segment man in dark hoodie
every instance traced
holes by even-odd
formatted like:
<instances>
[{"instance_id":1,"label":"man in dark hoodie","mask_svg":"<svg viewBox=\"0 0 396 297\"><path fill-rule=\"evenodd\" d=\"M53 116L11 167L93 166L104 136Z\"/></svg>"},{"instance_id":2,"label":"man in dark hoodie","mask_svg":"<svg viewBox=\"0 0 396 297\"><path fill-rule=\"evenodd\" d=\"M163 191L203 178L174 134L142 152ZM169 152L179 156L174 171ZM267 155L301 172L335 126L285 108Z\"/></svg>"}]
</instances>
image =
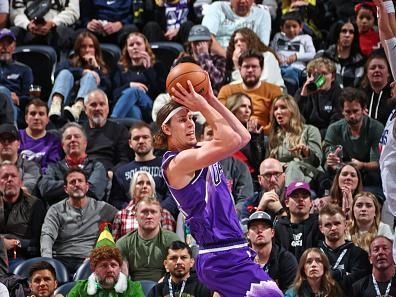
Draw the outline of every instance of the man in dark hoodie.
<instances>
[{"instance_id":1,"label":"man in dark hoodie","mask_svg":"<svg viewBox=\"0 0 396 297\"><path fill-rule=\"evenodd\" d=\"M186 243L179 241L172 242L167 251L168 251L164 264L165 267L168 272L165 276L162 282L158 283L151 291L148 296L151 297L174 296L209 297L213 294L201 283L199 281L196 275L191 273L191 270L194 264L194 259L192 256L192 250Z\"/></svg>"},{"instance_id":2,"label":"man in dark hoodie","mask_svg":"<svg viewBox=\"0 0 396 297\"><path fill-rule=\"evenodd\" d=\"M310 214L310 210L312 206L311 195L311 190L309 184L304 182L293 182L286 188L286 193L285 204L289 211L289 216L282 216L275 224L275 237L276 243L288 250L299 260L302 254L307 248L316 247L321 239L323 238L318 226L318 217L314 214Z\"/></svg>"},{"instance_id":3,"label":"man in dark hoodie","mask_svg":"<svg viewBox=\"0 0 396 297\"><path fill-rule=\"evenodd\" d=\"M319 227L325 238L325 240L319 244L320 249L325 253L329 260L331 267L331 272L334 279L340 284L347 296L351 296L351 287L354 282L371 273L371 267L367 254L364 250L345 239L345 232L347 228L346 216L342 209L339 206L327 205L320 210L319 217Z\"/></svg>"},{"instance_id":4,"label":"man in dark hoodie","mask_svg":"<svg viewBox=\"0 0 396 297\"><path fill-rule=\"evenodd\" d=\"M289 251L273 242L274 232L273 225L273 221L271 217L268 213L261 211L257 211L250 216L247 223L248 228L247 237L248 238L252 248L257 254L254 261L262 267L278 285L280 289L284 292L291 286L296 275L298 264L296 258Z\"/></svg>"}]
</instances>

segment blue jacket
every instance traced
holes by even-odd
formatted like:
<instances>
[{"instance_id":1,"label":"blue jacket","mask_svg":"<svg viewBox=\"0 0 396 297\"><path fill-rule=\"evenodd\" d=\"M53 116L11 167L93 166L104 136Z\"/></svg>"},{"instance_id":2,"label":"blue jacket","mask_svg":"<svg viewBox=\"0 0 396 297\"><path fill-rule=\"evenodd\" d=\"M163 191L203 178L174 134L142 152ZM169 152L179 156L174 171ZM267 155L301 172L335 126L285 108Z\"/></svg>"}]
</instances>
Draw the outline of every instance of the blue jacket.
<instances>
[{"instance_id":1,"label":"blue jacket","mask_svg":"<svg viewBox=\"0 0 396 297\"><path fill-rule=\"evenodd\" d=\"M29 88L33 81L33 75L32 71L30 67L26 65L16 61L12 61L9 63L0 62L0 85L5 87L11 91L16 93L21 101L27 101L29 98Z\"/></svg>"},{"instance_id":2,"label":"blue jacket","mask_svg":"<svg viewBox=\"0 0 396 297\"><path fill-rule=\"evenodd\" d=\"M133 0L88 0L86 4L87 9L89 6L89 10L85 10L85 12L82 16L82 22L85 28L89 21L93 19L102 20L106 20L112 22L120 21L124 25L133 24L133 17L134 13L133 4Z\"/></svg>"}]
</instances>

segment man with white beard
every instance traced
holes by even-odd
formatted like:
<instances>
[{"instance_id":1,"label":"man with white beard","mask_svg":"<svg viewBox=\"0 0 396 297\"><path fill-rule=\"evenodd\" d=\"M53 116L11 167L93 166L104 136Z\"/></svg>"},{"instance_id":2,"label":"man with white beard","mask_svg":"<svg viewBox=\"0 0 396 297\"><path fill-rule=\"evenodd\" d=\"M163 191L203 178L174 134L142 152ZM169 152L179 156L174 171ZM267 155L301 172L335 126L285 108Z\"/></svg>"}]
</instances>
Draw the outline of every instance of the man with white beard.
<instances>
[{"instance_id":1,"label":"man with white beard","mask_svg":"<svg viewBox=\"0 0 396 297\"><path fill-rule=\"evenodd\" d=\"M101 161L107 171L109 179L112 179L113 173L117 167L130 161L131 152L128 143L128 130L122 125L107 119L109 112L109 104L107 96L102 90L97 89L88 93L84 100L84 107L88 120L83 126L87 134L88 145L86 151L89 158Z\"/></svg>"}]
</instances>

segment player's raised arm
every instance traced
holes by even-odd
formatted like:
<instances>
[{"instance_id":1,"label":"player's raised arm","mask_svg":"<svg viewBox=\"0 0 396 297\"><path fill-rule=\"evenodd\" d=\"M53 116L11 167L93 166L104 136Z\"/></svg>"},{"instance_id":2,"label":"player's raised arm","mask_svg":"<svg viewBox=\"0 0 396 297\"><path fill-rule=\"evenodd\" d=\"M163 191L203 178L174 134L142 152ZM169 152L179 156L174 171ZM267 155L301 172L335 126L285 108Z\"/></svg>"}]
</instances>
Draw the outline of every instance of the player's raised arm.
<instances>
[{"instance_id":1,"label":"player's raised arm","mask_svg":"<svg viewBox=\"0 0 396 297\"><path fill-rule=\"evenodd\" d=\"M162 108L157 116L157 123L161 128L161 132L166 138L166 143L169 150L180 152L170 162L165 173L172 185L176 187L185 185L194 175L195 171L203 168L223 159L242 148L249 141L249 137L241 137L227 121L215 108L211 106L205 98L195 92L191 84L189 84L190 90L186 90L180 85L178 85L178 90L174 90L173 102L169 103ZM192 116L191 111L200 111L209 124L213 129L214 137L212 141L205 142L202 147L194 148L196 144L195 131L195 125ZM176 183L172 182L172 177L168 176L167 171L172 172L172 176L177 176Z\"/></svg>"}]
</instances>

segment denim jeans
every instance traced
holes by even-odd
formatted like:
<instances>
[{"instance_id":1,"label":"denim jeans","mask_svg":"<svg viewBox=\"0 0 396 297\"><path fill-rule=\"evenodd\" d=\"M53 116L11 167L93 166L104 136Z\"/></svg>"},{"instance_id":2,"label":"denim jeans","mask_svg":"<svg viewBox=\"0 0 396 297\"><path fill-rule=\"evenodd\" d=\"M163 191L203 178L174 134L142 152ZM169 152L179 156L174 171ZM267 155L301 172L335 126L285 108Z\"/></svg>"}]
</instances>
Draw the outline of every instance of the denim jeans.
<instances>
[{"instance_id":1,"label":"denim jeans","mask_svg":"<svg viewBox=\"0 0 396 297\"><path fill-rule=\"evenodd\" d=\"M131 87L124 90L114 106L111 116L113 118L132 118L151 122L151 113L153 104L152 100L145 92L140 89L135 87Z\"/></svg>"},{"instance_id":2,"label":"denim jeans","mask_svg":"<svg viewBox=\"0 0 396 297\"><path fill-rule=\"evenodd\" d=\"M302 70L295 68L291 66L281 66L281 73L282 77L285 81L285 83L289 84L288 88L289 93L293 96L295 92L300 86L300 81L302 74ZM289 90L290 87L291 90Z\"/></svg>"},{"instance_id":3,"label":"denim jeans","mask_svg":"<svg viewBox=\"0 0 396 297\"><path fill-rule=\"evenodd\" d=\"M63 96L64 100L62 101L63 105L70 105L71 101L72 101L71 94L74 84L74 78L72 74L69 70L65 69L60 71L55 80L50 97L49 96L48 106L51 106L53 94L57 93ZM80 80L80 87L77 94L76 98L83 98L91 91L98 87L95 77L91 72L86 72L88 73L84 73Z\"/></svg>"},{"instance_id":4,"label":"denim jeans","mask_svg":"<svg viewBox=\"0 0 396 297\"><path fill-rule=\"evenodd\" d=\"M6 97L9 104L13 109L13 120L16 125L18 118L21 114L21 112L19 108L14 104L13 104L11 92L7 87L1 86L0 87L0 94L4 95Z\"/></svg>"}]
</instances>

